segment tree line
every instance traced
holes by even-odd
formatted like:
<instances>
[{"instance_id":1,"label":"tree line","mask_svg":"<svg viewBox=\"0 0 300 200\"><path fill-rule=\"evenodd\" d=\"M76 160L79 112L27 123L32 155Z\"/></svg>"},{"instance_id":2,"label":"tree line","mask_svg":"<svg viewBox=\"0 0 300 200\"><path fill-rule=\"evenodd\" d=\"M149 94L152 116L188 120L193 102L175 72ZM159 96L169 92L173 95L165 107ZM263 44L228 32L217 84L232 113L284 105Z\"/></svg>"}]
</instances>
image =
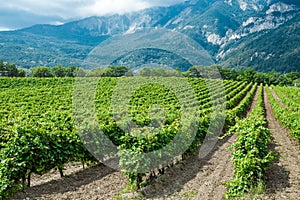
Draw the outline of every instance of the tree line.
<instances>
[{"instance_id":1,"label":"tree line","mask_svg":"<svg viewBox=\"0 0 300 200\"><path fill-rule=\"evenodd\" d=\"M0 60L0 76L11 77L79 77L115 77L139 75L142 76L162 76L166 77L175 76L180 76L196 78L206 77L202 74L205 72L211 71L215 71L210 69L217 69L218 75L214 76L217 78L221 78L227 80L243 81L261 83L265 85L287 85L300 87L300 76L299 72L291 72L284 74L275 71L267 72L258 72L251 68L248 68L244 70L239 70L224 68L220 66L216 65L207 67L202 66L192 67L186 72L180 72L180 69L173 70L162 68L144 68L137 70L131 70L130 68L123 66L113 66L102 68L96 68L92 70L86 70L82 68L72 66L64 67L61 65L59 65L52 67L41 66L27 70L18 67L14 64L6 63ZM208 76L213 77L214 75Z\"/></svg>"},{"instance_id":2,"label":"tree line","mask_svg":"<svg viewBox=\"0 0 300 200\"><path fill-rule=\"evenodd\" d=\"M208 68L213 67L218 69L218 72L222 78L222 79L229 80L241 81L254 82L265 85L282 85L295 86L300 87L300 76L299 72L291 72L283 74L275 71L274 70L270 72L260 72L256 71L252 68L248 68L244 70L239 70L224 68L220 66L211 66L209 67L191 67L188 72L184 72L187 76L192 77L202 77L201 71L202 73L203 69L204 68Z\"/></svg>"},{"instance_id":3,"label":"tree line","mask_svg":"<svg viewBox=\"0 0 300 200\"><path fill-rule=\"evenodd\" d=\"M99 77L120 77L126 75L133 75L128 67L120 66L112 66L105 68L98 68L91 70L86 70L82 68L73 66L63 67L62 65L58 65L53 67L39 66L34 68L26 69L18 68L15 64L11 64L7 62L0 61L0 77L39 77L43 78L58 77Z\"/></svg>"}]
</instances>

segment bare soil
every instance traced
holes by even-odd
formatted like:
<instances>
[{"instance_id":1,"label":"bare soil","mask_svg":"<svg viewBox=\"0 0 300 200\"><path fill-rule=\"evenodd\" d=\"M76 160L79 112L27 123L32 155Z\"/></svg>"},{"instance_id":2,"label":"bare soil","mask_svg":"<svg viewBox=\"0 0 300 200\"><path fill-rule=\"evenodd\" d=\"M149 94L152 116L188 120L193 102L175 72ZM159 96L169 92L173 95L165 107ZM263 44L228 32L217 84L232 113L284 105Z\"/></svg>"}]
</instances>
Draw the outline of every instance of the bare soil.
<instances>
[{"instance_id":1,"label":"bare soil","mask_svg":"<svg viewBox=\"0 0 300 200\"><path fill-rule=\"evenodd\" d=\"M279 158L271 165L266 177L267 179L266 190L266 194L259 199L288 199L293 200L300 199L300 159L299 148L293 140L289 136L289 131L281 126L279 122L275 118L270 104L267 95L266 91L264 91L264 96L266 112L266 116L270 130L271 130L272 142L270 145L270 147L273 151L279 155ZM274 97L279 100L278 96Z\"/></svg>"},{"instance_id":2,"label":"bare soil","mask_svg":"<svg viewBox=\"0 0 300 200\"><path fill-rule=\"evenodd\" d=\"M189 199L187 198L196 199L222 199L226 189L223 183L230 180L233 175L233 166L231 160L230 162L231 152L226 148L229 146L235 141L235 137L233 136L218 142L213 151L208 156L203 159L199 159L198 156L191 157L183 162L168 170L166 174L158 178L155 183L149 186L142 191L143 197L146 199Z\"/></svg>"},{"instance_id":3,"label":"bare soil","mask_svg":"<svg viewBox=\"0 0 300 200\"><path fill-rule=\"evenodd\" d=\"M254 108L257 102L259 94L259 88L258 90L259 86L258 86L252 101L246 116L247 117L250 115Z\"/></svg>"},{"instance_id":4,"label":"bare soil","mask_svg":"<svg viewBox=\"0 0 300 200\"><path fill-rule=\"evenodd\" d=\"M288 108L277 95L275 91L270 87L269 88L272 94L275 99L281 106L282 107L286 109L288 109Z\"/></svg>"},{"instance_id":5,"label":"bare soil","mask_svg":"<svg viewBox=\"0 0 300 200\"><path fill-rule=\"evenodd\" d=\"M34 186L23 192L18 193L13 199L51 199L55 200L64 199L84 199L95 200L101 199L105 200L110 199L114 199L114 196L126 186L127 181L123 175L119 172L117 172L107 167L100 163L99 165L91 167L87 169L78 171L70 175L66 176L62 178L57 178L57 173L50 172L42 178L40 178L44 183L37 185L39 183L35 181L35 186ZM68 170L74 169L74 167L70 166Z\"/></svg>"}]
</instances>

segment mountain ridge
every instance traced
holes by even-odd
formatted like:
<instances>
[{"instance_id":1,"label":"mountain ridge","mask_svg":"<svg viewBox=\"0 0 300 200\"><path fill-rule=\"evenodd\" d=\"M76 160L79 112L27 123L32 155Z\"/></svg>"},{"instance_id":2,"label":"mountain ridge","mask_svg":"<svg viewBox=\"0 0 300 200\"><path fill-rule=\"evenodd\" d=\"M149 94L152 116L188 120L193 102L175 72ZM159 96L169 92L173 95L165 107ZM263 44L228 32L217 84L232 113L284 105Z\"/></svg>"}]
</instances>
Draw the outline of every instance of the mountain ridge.
<instances>
[{"instance_id":1,"label":"mountain ridge","mask_svg":"<svg viewBox=\"0 0 300 200\"><path fill-rule=\"evenodd\" d=\"M167 7L158 7L150 8L137 12L129 13L121 15L99 16L101 17L94 16L60 25L36 25L15 31L0 32L0 49L2 53L0 59L6 60L28 68L38 65L42 65L53 66L58 64L69 65L81 65L83 61L96 46L112 36L123 34L132 34L139 30L147 28L163 28L179 32L190 37L201 45L214 59L217 64L222 64L227 67L235 68L238 63L232 52L241 56L246 56L240 60L247 60L248 55L241 53L249 50L241 48L243 44L250 49L249 44L253 42L259 47L258 40L254 37L262 37L267 34L284 34L276 29L288 26L288 22L294 19L296 24L298 19L300 7L299 3L295 0L286 0L282 1L274 0L215 0L211 1L187 1L183 3ZM280 62L279 58L274 57L272 63L280 65L278 69L282 72L291 70L281 70L284 68L291 68L290 64L298 67L299 63L286 63ZM260 71L271 71L269 66L260 67L254 65L252 66ZM288 55L283 51L284 60L289 60L299 55ZM294 52L300 45L297 43L289 49L284 48L289 52ZM273 43L269 48L279 48L285 45L281 43L275 47ZM251 64L251 62L242 62L241 68ZM292 41L291 36L287 35L287 41ZM256 63L262 61L260 58Z\"/></svg>"}]
</instances>

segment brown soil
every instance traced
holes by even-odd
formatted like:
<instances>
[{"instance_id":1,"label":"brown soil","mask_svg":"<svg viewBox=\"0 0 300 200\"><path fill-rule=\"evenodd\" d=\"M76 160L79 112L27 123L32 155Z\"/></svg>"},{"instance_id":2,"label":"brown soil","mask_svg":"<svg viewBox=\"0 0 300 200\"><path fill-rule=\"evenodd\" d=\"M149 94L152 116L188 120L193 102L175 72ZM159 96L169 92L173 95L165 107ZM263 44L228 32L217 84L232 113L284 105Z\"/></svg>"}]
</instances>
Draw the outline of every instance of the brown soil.
<instances>
[{"instance_id":1,"label":"brown soil","mask_svg":"<svg viewBox=\"0 0 300 200\"><path fill-rule=\"evenodd\" d=\"M288 109L288 108L277 95L275 91L270 87L269 88L273 96L276 100L281 106L282 107L286 109Z\"/></svg>"},{"instance_id":2,"label":"brown soil","mask_svg":"<svg viewBox=\"0 0 300 200\"><path fill-rule=\"evenodd\" d=\"M50 181L59 180L61 177L59 171L56 169L52 169L50 172L45 174L41 176L36 174L33 174L31 177L31 187L39 185L44 184ZM70 163L66 165L65 164L65 168L63 171L64 175L67 176L68 176L77 172L81 171L83 168L84 167L80 164L82 163Z\"/></svg>"},{"instance_id":3,"label":"brown soil","mask_svg":"<svg viewBox=\"0 0 300 200\"><path fill-rule=\"evenodd\" d=\"M42 179L44 183L34 186L23 192L17 194L13 199L51 199L55 200L64 199L87 199L91 200L96 199L101 199L105 200L110 199L114 199L114 196L125 187L127 182L124 176L119 172L117 172L107 167L100 163L99 165L83 170L77 172L59 179L55 179L56 175L50 173L46 175Z\"/></svg>"},{"instance_id":4,"label":"brown soil","mask_svg":"<svg viewBox=\"0 0 300 200\"><path fill-rule=\"evenodd\" d=\"M300 163L299 148L291 138L289 138L289 131L283 128L280 124L275 118L273 114L271 106L268 99L266 91L264 91L266 112L266 115L269 127L271 131L272 141L270 147L273 151L279 155L279 159L271 165L267 175L266 194L259 199L291 199L289 200L299 199L300 195Z\"/></svg>"},{"instance_id":5,"label":"brown soil","mask_svg":"<svg viewBox=\"0 0 300 200\"><path fill-rule=\"evenodd\" d=\"M250 115L254 108L257 102L259 94L259 85L257 88L251 104L248 112L247 113L246 117L248 117Z\"/></svg>"},{"instance_id":6,"label":"brown soil","mask_svg":"<svg viewBox=\"0 0 300 200\"><path fill-rule=\"evenodd\" d=\"M188 197L195 199L222 199L226 189L223 183L230 180L233 175L233 166L230 160L231 154L227 147L231 145L235 140L235 136L233 136L218 142L213 151L204 159L199 159L198 156L191 157L183 162L168 170L165 175L159 177L152 185L147 187L142 192L144 199L188 199Z\"/></svg>"}]
</instances>

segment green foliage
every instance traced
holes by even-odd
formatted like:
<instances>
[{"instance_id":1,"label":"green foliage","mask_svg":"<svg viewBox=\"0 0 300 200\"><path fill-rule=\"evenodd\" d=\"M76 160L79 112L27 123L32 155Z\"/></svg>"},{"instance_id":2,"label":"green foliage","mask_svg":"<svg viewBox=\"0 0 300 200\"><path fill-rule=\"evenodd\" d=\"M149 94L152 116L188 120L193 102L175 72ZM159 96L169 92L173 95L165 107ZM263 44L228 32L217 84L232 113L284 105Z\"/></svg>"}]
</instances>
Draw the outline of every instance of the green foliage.
<instances>
[{"instance_id":1,"label":"green foliage","mask_svg":"<svg viewBox=\"0 0 300 200\"><path fill-rule=\"evenodd\" d=\"M170 70L162 68L156 68L152 69L148 68L143 68L137 72L141 76L147 77L151 76L164 77L180 77L182 76L179 70Z\"/></svg>"},{"instance_id":2,"label":"green foliage","mask_svg":"<svg viewBox=\"0 0 300 200\"><path fill-rule=\"evenodd\" d=\"M267 88L267 90L270 102L274 113L276 118L277 119L287 128L290 130L291 134L296 140L300 145L300 101L299 96L300 92L299 88L284 87L280 87L276 86L278 87L273 87L274 90L278 96L282 101L285 107L282 106L274 97L271 92L269 88Z\"/></svg>"},{"instance_id":3,"label":"green foliage","mask_svg":"<svg viewBox=\"0 0 300 200\"><path fill-rule=\"evenodd\" d=\"M257 88L257 84L254 84L251 89L247 94L245 97L245 91L244 89L244 93L238 93L235 97L234 95L233 99L240 99L241 101L239 102L236 100L238 103L232 110L227 110L226 112L225 127L227 128L232 126L235 125L239 118L243 117L243 115L250 104L255 94L256 88ZM242 98L243 97L245 98Z\"/></svg>"},{"instance_id":4,"label":"green foliage","mask_svg":"<svg viewBox=\"0 0 300 200\"><path fill-rule=\"evenodd\" d=\"M107 68L106 67L93 69L90 73L87 74L87 76L92 77L119 77L124 76L129 72L129 68L128 68L124 66L111 66Z\"/></svg>"},{"instance_id":5,"label":"green foliage","mask_svg":"<svg viewBox=\"0 0 300 200\"><path fill-rule=\"evenodd\" d=\"M32 76L35 77L45 78L54 77L61 77L59 78L66 77L82 77L86 76L86 72L83 69L72 66L64 67L61 65L57 65L52 68L44 66L37 67L35 68L31 68Z\"/></svg>"},{"instance_id":6,"label":"green foliage","mask_svg":"<svg viewBox=\"0 0 300 200\"><path fill-rule=\"evenodd\" d=\"M0 93L1 110L0 117L0 157L1 161L0 170L0 197L5 198L12 195L15 191L23 188L26 180L30 187L30 173L43 174L54 168L62 170L65 163L76 161L85 162L90 161L94 161L93 157L89 154L83 145L75 129L74 122L71 116L73 112L71 108L73 79L8 79L0 79L1 88Z\"/></svg>"},{"instance_id":7,"label":"green foliage","mask_svg":"<svg viewBox=\"0 0 300 200\"><path fill-rule=\"evenodd\" d=\"M234 80L248 82L254 82L259 84L270 85L294 85L297 81L299 78L299 73L297 72L290 72L286 74L284 74L274 71L274 70L270 72L260 72L256 71L252 68L248 68L237 71L234 69L225 68L218 65L216 66L211 66L205 67L201 66L195 67L196 66L191 67L188 72L186 72L188 77L199 78L203 77L203 70L206 69L211 69L211 71L213 71L213 67L217 67L219 74L215 77L216 79L222 77L223 80ZM213 77L215 76L210 76Z\"/></svg>"},{"instance_id":8,"label":"green foliage","mask_svg":"<svg viewBox=\"0 0 300 200\"><path fill-rule=\"evenodd\" d=\"M291 72L286 74L285 73L285 77L290 81L291 81L291 82L300 78L300 76L299 72Z\"/></svg>"},{"instance_id":9,"label":"green foliage","mask_svg":"<svg viewBox=\"0 0 300 200\"><path fill-rule=\"evenodd\" d=\"M187 71L188 68L192 66L187 60L180 56L170 51L168 51L156 48L140 48L133 51L126 53L111 63L111 64L116 66L123 65L130 67L132 69L139 68L140 66L153 65L154 62L156 66L167 67L172 68L174 71L177 67L181 71ZM210 63L212 62L206 61L210 58L208 58L204 55L203 54L203 58L206 62Z\"/></svg>"},{"instance_id":10,"label":"green foliage","mask_svg":"<svg viewBox=\"0 0 300 200\"><path fill-rule=\"evenodd\" d=\"M268 149L268 145L270 141L270 132L267 126L265 116L263 97L263 87L261 84L259 91L259 97L253 111L250 116L237 122L237 124L230 129L230 132L237 134L237 141L230 148L235 150L233 154L232 159L234 166L234 177L232 181L226 183L228 190L225 196L226 198L239 197L249 192L253 191L254 188L258 188L263 182L263 177L265 172L267 171L270 164L275 158L272 152Z\"/></svg>"},{"instance_id":11,"label":"green foliage","mask_svg":"<svg viewBox=\"0 0 300 200\"><path fill-rule=\"evenodd\" d=\"M255 82L259 84L270 85L291 85L292 83L292 81L287 78L288 76L284 74L282 74L278 72L273 71L266 73L260 72L256 72L254 69L250 68L245 69L247 70L242 70L238 72L238 75L237 80L242 81L246 81L251 82L251 81ZM298 72L291 72L293 74Z\"/></svg>"},{"instance_id":12,"label":"green foliage","mask_svg":"<svg viewBox=\"0 0 300 200\"><path fill-rule=\"evenodd\" d=\"M8 77L24 77L25 75L25 71L21 69L18 69L15 64L5 63L1 60L0 61L0 78L1 76Z\"/></svg>"},{"instance_id":13,"label":"green foliage","mask_svg":"<svg viewBox=\"0 0 300 200\"><path fill-rule=\"evenodd\" d=\"M194 66L190 68L187 72L182 72L178 69L174 70L170 70L162 68L143 68L137 71L130 71L130 69L124 66L113 66L100 68L96 68L89 72L84 70L84 69L71 66L67 67L63 67L62 65L58 65L51 68L43 66L38 67L30 69L33 77L105 77L111 77L132 76L136 74L147 77L151 76L166 77L174 77L209 78L215 79L232 80L246 82L254 82L259 84L261 83L265 85L288 85L297 86L300 78L299 72L290 72L286 74L282 74L278 72L273 71L266 73L258 72L251 68L247 68L244 70L237 71L234 69L230 69L222 67L218 65L206 66L207 67L199 66ZM2 76L12 76L25 77L27 72L23 69L19 69L14 65L8 63L4 64L2 60L0 63L0 74L2 70Z\"/></svg>"},{"instance_id":14,"label":"green foliage","mask_svg":"<svg viewBox=\"0 0 300 200\"><path fill-rule=\"evenodd\" d=\"M48 68L45 66L41 66L36 68L31 68L32 73L33 77L52 77L54 76L50 68Z\"/></svg>"},{"instance_id":15,"label":"green foliage","mask_svg":"<svg viewBox=\"0 0 300 200\"><path fill-rule=\"evenodd\" d=\"M63 169L64 164L72 161L89 162L95 161L92 155L88 152L80 139L79 134L72 115L72 94L75 80L71 78L50 78L46 79L32 78L25 79L3 78L0 81L0 159L0 189L2 197L9 197L16 191L23 188L25 184L30 185L30 173L44 174L53 168ZM120 157L120 167L131 183L137 188L143 186L145 177L154 172L140 173L140 170L147 167L151 164L156 167L156 171L163 173L166 168L159 166L163 163L152 163L144 157L144 153L155 151L169 144L180 129L182 110L178 97L188 99L185 88L178 88L182 91L177 96L168 88L159 84L146 84L141 87L130 97L129 112L133 122L143 128L138 130L132 127L129 132L119 127L112 114L111 99L114 89L120 78L101 78L98 84L95 102L97 115L99 121L98 125L107 137L118 147L117 152ZM188 148L183 154L172 157L168 150L163 154L169 158L163 161L166 166L172 161L176 162L194 153L205 137L208 131L211 118L216 120L223 115L212 116L213 111L222 103L223 96L227 98L228 113L225 126L232 126L229 118L234 120L242 115L253 96L256 86L252 83L229 81L196 79L186 79L190 84L195 92L196 97L199 104L199 119L192 121L188 129L199 126L195 136L188 135L190 130L182 130L182 134L179 139L181 143L169 151L179 150L182 145L188 144ZM88 134L80 137L94 137L100 140L98 133L92 131L87 127ZM124 80L132 80L138 82L148 77L125 77ZM180 80L175 77L169 77L165 80L176 82ZM101 154L105 146L101 146L95 152ZM157 110L164 111L156 116ZM192 105L196 104L192 101L186 101ZM224 92L221 87L224 82ZM150 129L148 125L156 128ZM58 72L62 69L58 66Z\"/></svg>"},{"instance_id":16,"label":"green foliage","mask_svg":"<svg viewBox=\"0 0 300 200\"><path fill-rule=\"evenodd\" d=\"M26 75L26 71L24 69L20 69L19 67L18 72L18 77L25 77Z\"/></svg>"},{"instance_id":17,"label":"green foliage","mask_svg":"<svg viewBox=\"0 0 300 200\"><path fill-rule=\"evenodd\" d=\"M128 71L129 73L129 68L128 68L124 66L110 66L108 69L108 70L104 76L109 77L119 77L124 76Z\"/></svg>"},{"instance_id":18,"label":"green foliage","mask_svg":"<svg viewBox=\"0 0 300 200\"><path fill-rule=\"evenodd\" d=\"M64 68L60 65L53 67L52 70L51 70L54 77L65 77L66 76Z\"/></svg>"},{"instance_id":19,"label":"green foliage","mask_svg":"<svg viewBox=\"0 0 300 200\"><path fill-rule=\"evenodd\" d=\"M133 129L130 135L126 133L121 134L121 137L117 137L119 143L121 143L119 152L121 168L132 184L135 184L138 189L140 186L142 177L146 175L139 173L139 170L146 169L151 165L156 166L143 154L146 152L151 152L154 150L158 150L170 142L178 131L179 125L180 124L178 120L180 115L176 114L179 110L175 100L172 96L168 97L168 92L159 86L149 85L148 87L144 87L135 94L139 97L131 100L137 105L145 105L143 106L133 106L132 115L137 120L136 123L143 126L148 124L150 121L147 116L141 115L144 113L148 113L149 105L154 104L158 104L167 106L166 120L163 129L159 131L154 131L155 135L145 136L141 138L132 137L134 134ZM211 114L216 105L212 105L212 99L217 102L223 97L220 94L221 90L218 89L221 84L218 80L209 81L209 86L215 88L210 94L202 79L188 79L199 96L199 108L201 115L199 122L199 129L191 145L182 156L184 158L194 153L206 135L210 125L210 121L212 118ZM251 84L241 83L237 84L236 82L228 81L225 86L231 108L239 107L229 114L234 118L238 115L241 116L254 95L255 89L252 89L248 95L248 93L251 88L255 88L251 82ZM166 160L166 166L168 163L166 159L168 155L163 152L162 155ZM114 138L115 132L107 133ZM156 93L151 93L156 90L161 92ZM246 95L247 101L242 101ZM164 168L157 168L163 172ZM240 105L239 105L240 101L244 102ZM106 108L106 110L111 110L111 108ZM169 115L173 117L169 120ZM114 130L115 125L110 130ZM158 99L155 95L159 94ZM147 96L144 95L147 90ZM110 103L105 103L106 105L110 105ZM101 93L103 93L103 89L102 87ZM104 120L108 120L106 116ZM111 115L108 112L107 115ZM216 118L214 121L218 121Z\"/></svg>"},{"instance_id":20,"label":"green foliage","mask_svg":"<svg viewBox=\"0 0 300 200\"><path fill-rule=\"evenodd\" d=\"M241 71L240 71L237 79L241 81L245 81L254 80L255 75L256 71L255 73L254 69L250 68L245 69L247 70Z\"/></svg>"},{"instance_id":21,"label":"green foliage","mask_svg":"<svg viewBox=\"0 0 300 200\"><path fill-rule=\"evenodd\" d=\"M226 80L237 80L238 74L235 69L224 68L220 66L218 66L218 68L220 72L222 78Z\"/></svg>"},{"instance_id":22,"label":"green foliage","mask_svg":"<svg viewBox=\"0 0 300 200\"><path fill-rule=\"evenodd\" d=\"M292 84L294 85L292 86L299 87L300 87L300 78L295 80L294 80Z\"/></svg>"}]
</instances>

